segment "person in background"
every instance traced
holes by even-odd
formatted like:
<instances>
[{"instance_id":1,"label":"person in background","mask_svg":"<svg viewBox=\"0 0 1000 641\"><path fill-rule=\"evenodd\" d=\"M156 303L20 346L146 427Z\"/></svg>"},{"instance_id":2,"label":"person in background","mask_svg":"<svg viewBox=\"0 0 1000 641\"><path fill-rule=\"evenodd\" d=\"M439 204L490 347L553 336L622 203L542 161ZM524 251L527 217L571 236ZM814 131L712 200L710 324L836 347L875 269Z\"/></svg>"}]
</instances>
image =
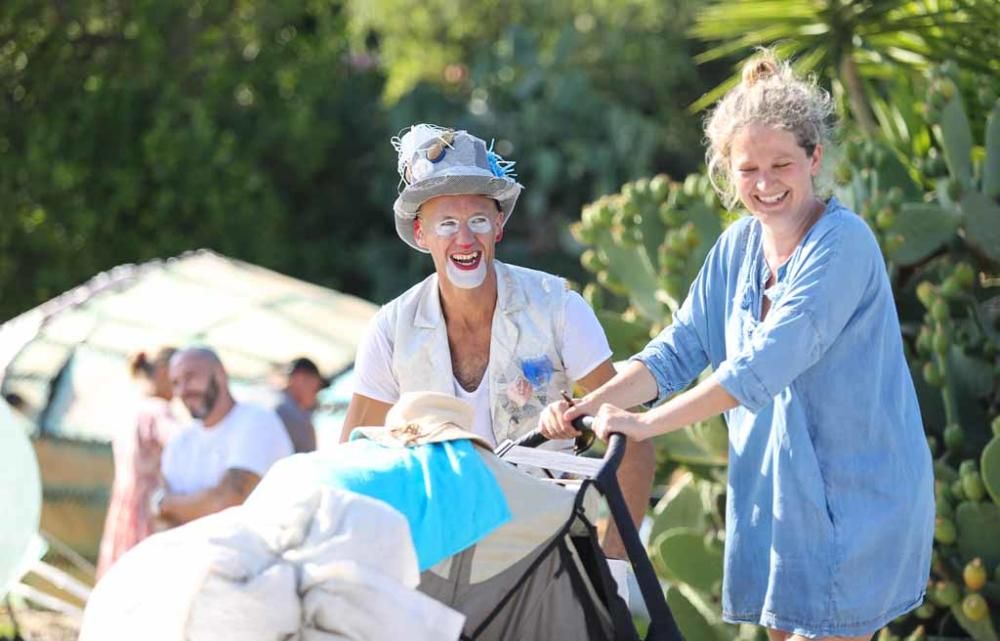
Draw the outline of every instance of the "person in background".
<instances>
[{"instance_id":1,"label":"person in background","mask_svg":"<svg viewBox=\"0 0 1000 641\"><path fill-rule=\"evenodd\" d=\"M129 360L130 373L138 385L141 394L134 421L117 432L112 443L115 475L98 558L97 574L98 580L120 556L154 531L154 519L148 508L151 496L159 484L161 454L166 443L177 431L177 419L171 409L172 390L168 376L169 362L176 350L170 347L161 348L151 359L145 352L140 352Z\"/></svg>"},{"instance_id":2,"label":"person in background","mask_svg":"<svg viewBox=\"0 0 1000 641\"><path fill-rule=\"evenodd\" d=\"M167 445L162 455L162 473L164 485L151 500L155 514L169 526L179 525L242 503L274 462L293 453L292 443L276 413L267 408L233 400L226 371L214 350L195 346L176 353L170 361L170 377L174 393L180 398L195 421Z\"/></svg>"},{"instance_id":3,"label":"person in background","mask_svg":"<svg viewBox=\"0 0 1000 641\"><path fill-rule=\"evenodd\" d=\"M288 367L285 387L275 410L285 427L296 453L310 452L316 449L317 440L311 416L317 405L317 394L330 383L321 375L315 363L307 357L300 357L293 360Z\"/></svg>"}]
</instances>

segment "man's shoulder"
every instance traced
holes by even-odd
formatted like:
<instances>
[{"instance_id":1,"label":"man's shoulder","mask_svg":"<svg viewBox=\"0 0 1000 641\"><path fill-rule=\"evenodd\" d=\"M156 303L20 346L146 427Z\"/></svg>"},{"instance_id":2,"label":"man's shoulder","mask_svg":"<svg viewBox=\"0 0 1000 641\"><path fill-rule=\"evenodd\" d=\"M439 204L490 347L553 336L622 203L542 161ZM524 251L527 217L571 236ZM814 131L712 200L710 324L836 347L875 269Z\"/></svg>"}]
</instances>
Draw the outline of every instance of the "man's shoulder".
<instances>
[{"instance_id":1,"label":"man's shoulder","mask_svg":"<svg viewBox=\"0 0 1000 641\"><path fill-rule=\"evenodd\" d=\"M513 265L496 261L495 265L498 273L498 278L505 278L517 283L523 287L539 287L547 293L569 292L569 285L565 278L551 273L521 266Z\"/></svg>"},{"instance_id":2,"label":"man's shoulder","mask_svg":"<svg viewBox=\"0 0 1000 641\"><path fill-rule=\"evenodd\" d=\"M236 403L227 418L229 422L239 429L251 428L261 425L267 426L281 422L276 410L250 402L241 401Z\"/></svg>"},{"instance_id":3,"label":"man's shoulder","mask_svg":"<svg viewBox=\"0 0 1000 641\"><path fill-rule=\"evenodd\" d=\"M230 426L230 432L227 438L239 441L244 440L236 436L241 433L253 432L254 436L249 440L251 448L275 448L279 450L287 449L290 454L294 449L283 422L277 412L267 407L250 402L237 402L230 414L232 420ZM241 445L241 449L247 449Z\"/></svg>"}]
</instances>

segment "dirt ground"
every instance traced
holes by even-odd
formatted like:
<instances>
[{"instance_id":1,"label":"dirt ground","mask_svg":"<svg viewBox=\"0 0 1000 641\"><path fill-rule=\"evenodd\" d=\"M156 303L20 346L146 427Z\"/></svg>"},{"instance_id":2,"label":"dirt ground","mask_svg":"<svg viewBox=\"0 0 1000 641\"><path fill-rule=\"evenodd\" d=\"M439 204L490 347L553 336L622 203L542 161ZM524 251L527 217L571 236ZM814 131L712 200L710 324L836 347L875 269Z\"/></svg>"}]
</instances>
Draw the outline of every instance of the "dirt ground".
<instances>
[{"instance_id":1,"label":"dirt ground","mask_svg":"<svg viewBox=\"0 0 1000 641\"><path fill-rule=\"evenodd\" d=\"M79 634L79 622L69 617L58 613L27 608L16 608L14 613L23 641L76 641ZM0 638L12 638L14 629L9 612L0 603Z\"/></svg>"}]
</instances>

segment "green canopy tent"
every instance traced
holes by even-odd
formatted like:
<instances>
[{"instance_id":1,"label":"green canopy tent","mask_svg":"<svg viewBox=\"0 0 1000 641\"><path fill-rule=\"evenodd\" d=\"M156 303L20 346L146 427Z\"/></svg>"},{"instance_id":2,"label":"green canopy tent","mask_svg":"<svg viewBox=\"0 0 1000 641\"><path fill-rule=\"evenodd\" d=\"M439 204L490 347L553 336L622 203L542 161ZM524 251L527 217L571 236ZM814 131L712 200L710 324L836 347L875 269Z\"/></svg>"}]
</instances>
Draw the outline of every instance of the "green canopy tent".
<instances>
[{"instance_id":1,"label":"green canopy tent","mask_svg":"<svg viewBox=\"0 0 1000 641\"><path fill-rule=\"evenodd\" d=\"M202 249L169 259L118 266L0 326L0 388L6 397L14 393L25 403L21 410L33 424L32 436L43 480L42 529L88 557L95 558L113 472L109 444L116 431L131 427L130 400L136 392L128 374L127 358L139 350L153 350L165 345L205 344L216 349L230 374L237 398L262 400L273 393L275 378L289 360L302 355L310 356L327 375L349 369L364 328L378 307L366 301ZM320 434L320 442L336 439L340 434Z\"/></svg>"}]
</instances>

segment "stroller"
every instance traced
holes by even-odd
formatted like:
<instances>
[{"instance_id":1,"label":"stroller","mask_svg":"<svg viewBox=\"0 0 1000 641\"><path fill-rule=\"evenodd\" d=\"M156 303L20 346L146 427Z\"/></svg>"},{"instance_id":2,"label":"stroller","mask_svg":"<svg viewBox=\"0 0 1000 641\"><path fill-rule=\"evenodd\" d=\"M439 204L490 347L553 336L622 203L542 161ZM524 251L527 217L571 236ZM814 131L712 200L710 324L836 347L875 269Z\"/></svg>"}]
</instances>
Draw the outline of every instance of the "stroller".
<instances>
[{"instance_id":1,"label":"stroller","mask_svg":"<svg viewBox=\"0 0 1000 641\"><path fill-rule=\"evenodd\" d=\"M626 604L618 594L603 552L598 545L592 510L599 492L606 499L611 517L620 534L650 617L646 641L683 641L627 509L615 474L625 452L625 436L612 433L604 459L587 458L536 448L547 440L536 429L517 440L500 443L494 454L480 454L506 495L513 520L474 545L422 573L419 590L467 616L462 641L586 639L592 641L638 641L640 637ZM574 493L550 481L531 477L513 466L526 466L552 473L570 473L583 479ZM573 424L582 431L589 429L590 417L580 417Z\"/></svg>"}]
</instances>

